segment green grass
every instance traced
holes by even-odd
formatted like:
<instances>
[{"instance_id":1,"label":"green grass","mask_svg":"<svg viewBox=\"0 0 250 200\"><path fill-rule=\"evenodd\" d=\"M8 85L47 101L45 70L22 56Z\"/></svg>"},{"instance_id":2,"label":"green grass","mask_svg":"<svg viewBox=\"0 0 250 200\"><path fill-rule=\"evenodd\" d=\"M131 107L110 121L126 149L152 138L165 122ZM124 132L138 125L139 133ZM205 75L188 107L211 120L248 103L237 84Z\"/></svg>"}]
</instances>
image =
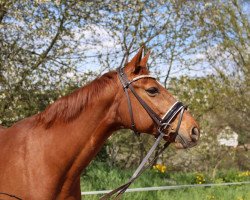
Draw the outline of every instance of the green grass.
<instances>
[{"instance_id":1,"label":"green grass","mask_svg":"<svg viewBox=\"0 0 250 200\"><path fill-rule=\"evenodd\" d=\"M143 200L250 200L250 187L249 185L245 185L243 186L222 186L218 187L200 188L193 188L185 189L158 191L141 192L127 193L124 194L123 199L126 200L136 199ZM85 200L97 200L102 195L87 195L82 198Z\"/></svg>"},{"instance_id":2,"label":"green grass","mask_svg":"<svg viewBox=\"0 0 250 200\"><path fill-rule=\"evenodd\" d=\"M208 187L190 188L171 190L125 193L122 199L127 200L135 199L144 200L209 200L250 200L250 184L246 185L232 186L218 186ZM229 171L219 172L214 180L210 179L209 175L198 173L187 173L173 172L161 173L151 169L147 171L132 184L131 188L172 185L197 184L201 179L196 177L202 177L202 183L238 182L243 181L250 181L250 176L239 176L240 172L231 170ZM116 168L111 169L103 163L93 163L87 170L86 174L82 176L81 185L81 191L92 191L113 189L125 183L129 179L133 172L133 170L124 170ZM91 200L99 199L102 195L85 195L82 199Z\"/></svg>"}]
</instances>

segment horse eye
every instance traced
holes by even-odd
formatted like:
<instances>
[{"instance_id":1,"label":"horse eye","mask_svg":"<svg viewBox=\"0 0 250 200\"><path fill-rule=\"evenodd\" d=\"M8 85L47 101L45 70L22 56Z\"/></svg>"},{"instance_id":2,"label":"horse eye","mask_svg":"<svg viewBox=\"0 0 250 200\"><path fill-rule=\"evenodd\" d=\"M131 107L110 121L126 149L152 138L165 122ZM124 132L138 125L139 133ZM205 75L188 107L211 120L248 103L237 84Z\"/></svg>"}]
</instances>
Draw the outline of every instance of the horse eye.
<instances>
[{"instance_id":1,"label":"horse eye","mask_svg":"<svg viewBox=\"0 0 250 200\"><path fill-rule=\"evenodd\" d=\"M146 89L146 91L150 96L154 96L159 93L159 92L158 88L154 87L151 87L151 88Z\"/></svg>"}]
</instances>

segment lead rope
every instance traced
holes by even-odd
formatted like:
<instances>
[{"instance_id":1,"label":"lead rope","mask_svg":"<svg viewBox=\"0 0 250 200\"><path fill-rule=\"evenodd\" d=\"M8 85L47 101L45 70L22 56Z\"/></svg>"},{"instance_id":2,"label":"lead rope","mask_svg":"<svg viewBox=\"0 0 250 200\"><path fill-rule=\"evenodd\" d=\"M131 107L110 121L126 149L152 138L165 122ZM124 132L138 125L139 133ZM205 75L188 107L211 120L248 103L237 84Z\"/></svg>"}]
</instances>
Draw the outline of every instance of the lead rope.
<instances>
[{"instance_id":1,"label":"lead rope","mask_svg":"<svg viewBox=\"0 0 250 200\"><path fill-rule=\"evenodd\" d=\"M158 129L158 133L160 133L158 137L153 145L136 170L128 182L115 189L101 197L100 200L106 200L110 198L115 194L118 193L114 199L114 200L118 200L120 199L122 195L133 182L147 169L152 166L152 165L155 161L171 143L170 141L167 141L164 145L160 150L149 163L148 165L145 165L156 148L159 144L161 140L164 136L166 136L162 131L166 128L166 124L163 128L163 126ZM185 107L182 107L180 111L179 121L178 122L175 133L174 138L178 135L178 133L182 120L185 109Z\"/></svg>"},{"instance_id":2,"label":"lead rope","mask_svg":"<svg viewBox=\"0 0 250 200\"><path fill-rule=\"evenodd\" d=\"M149 151L132 176L129 180L128 182L113 190L107 194L101 197L100 200L105 200L109 199L112 195L118 192L118 193L114 199L120 199L121 196L132 183L147 169L151 166L161 153L167 148L170 143L171 142L166 142L162 149L159 152L149 163L149 164L145 166L146 162L150 159L149 158L152 154L158 145L165 134L163 133L162 132L156 140L154 144Z\"/></svg>"}]
</instances>

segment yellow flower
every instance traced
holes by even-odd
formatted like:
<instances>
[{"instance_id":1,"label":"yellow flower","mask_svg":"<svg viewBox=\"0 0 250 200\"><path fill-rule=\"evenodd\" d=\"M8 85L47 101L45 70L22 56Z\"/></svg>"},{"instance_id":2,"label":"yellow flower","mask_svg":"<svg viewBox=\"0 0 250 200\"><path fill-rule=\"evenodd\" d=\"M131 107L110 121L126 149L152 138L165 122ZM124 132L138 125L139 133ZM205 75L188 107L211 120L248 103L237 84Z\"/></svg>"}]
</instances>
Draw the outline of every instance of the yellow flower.
<instances>
[{"instance_id":1,"label":"yellow flower","mask_svg":"<svg viewBox=\"0 0 250 200\"><path fill-rule=\"evenodd\" d=\"M205 183L205 179L203 174L199 173L196 175L196 182L197 184L201 184Z\"/></svg>"},{"instance_id":2,"label":"yellow flower","mask_svg":"<svg viewBox=\"0 0 250 200\"><path fill-rule=\"evenodd\" d=\"M165 165L159 164L157 164L153 166L153 169L162 173L165 173L167 168Z\"/></svg>"},{"instance_id":3,"label":"yellow flower","mask_svg":"<svg viewBox=\"0 0 250 200\"><path fill-rule=\"evenodd\" d=\"M209 200L215 200L215 196L211 195L210 195L206 198Z\"/></svg>"},{"instance_id":4,"label":"yellow flower","mask_svg":"<svg viewBox=\"0 0 250 200\"><path fill-rule=\"evenodd\" d=\"M250 176L250 171L244 171L246 172L242 172L237 175L240 177L245 177Z\"/></svg>"},{"instance_id":5,"label":"yellow flower","mask_svg":"<svg viewBox=\"0 0 250 200\"><path fill-rule=\"evenodd\" d=\"M164 173L166 170L166 166L162 166L161 168L161 172Z\"/></svg>"}]
</instances>

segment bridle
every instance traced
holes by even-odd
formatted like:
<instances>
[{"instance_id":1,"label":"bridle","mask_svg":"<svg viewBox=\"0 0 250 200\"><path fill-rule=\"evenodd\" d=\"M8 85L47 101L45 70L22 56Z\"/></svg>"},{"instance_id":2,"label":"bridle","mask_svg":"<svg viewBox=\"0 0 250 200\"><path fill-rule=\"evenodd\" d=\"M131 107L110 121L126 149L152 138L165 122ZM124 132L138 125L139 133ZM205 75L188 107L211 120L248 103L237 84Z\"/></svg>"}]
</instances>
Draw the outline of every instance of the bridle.
<instances>
[{"instance_id":1,"label":"bridle","mask_svg":"<svg viewBox=\"0 0 250 200\"><path fill-rule=\"evenodd\" d=\"M156 78L150 75L142 75L138 76L131 80L128 80L127 76L124 72L123 68L117 68L117 73L120 81L122 85L127 99L128 107L131 123L131 128L137 136L140 134L136 128L130 96L128 91L130 90L131 92L146 111L151 118L157 126L156 140L155 142L143 160L130 179L127 183L119 187L100 198L101 200L105 200L111 198L111 196L118 193L114 199L120 199L122 195L135 179L139 177L142 173L144 171L152 165L157 158L169 145L171 143L170 138L170 133L166 134L163 132L171 125L172 119L179 114L178 122L176 128L174 132L174 139L178 138L184 147L187 147L186 141L181 134L178 133L180 128L184 112L187 108L181 102L177 101L173 104L169 110L164 114L162 118L150 108L150 107L137 93L134 88L132 84L138 80L148 78L157 80ZM167 137L168 140L155 156L149 163L146 167L145 165L163 137Z\"/></svg>"},{"instance_id":2,"label":"bridle","mask_svg":"<svg viewBox=\"0 0 250 200\"><path fill-rule=\"evenodd\" d=\"M132 83L145 78L150 78L156 80L155 76L149 75L141 75L136 77L130 81L128 79L122 68L118 68L117 71L118 76L123 88L126 95L128 106L129 113L131 121L131 128L134 132L137 135L141 134L137 131L136 126L134 120L133 111L131 102L128 90L130 90L132 93L143 107L151 118L157 125L157 133L156 137L160 137L158 136L162 134L166 137L169 137L169 134L167 135L163 132L167 127L171 125L171 122L174 117L180 112L180 117L179 115L178 123L176 128L175 133L178 133L182 120L184 112L185 111L187 107L183 105L183 103L176 101L171 107L163 116L162 118L152 110L144 100L138 95L133 86ZM185 143L184 146L186 145Z\"/></svg>"}]
</instances>

